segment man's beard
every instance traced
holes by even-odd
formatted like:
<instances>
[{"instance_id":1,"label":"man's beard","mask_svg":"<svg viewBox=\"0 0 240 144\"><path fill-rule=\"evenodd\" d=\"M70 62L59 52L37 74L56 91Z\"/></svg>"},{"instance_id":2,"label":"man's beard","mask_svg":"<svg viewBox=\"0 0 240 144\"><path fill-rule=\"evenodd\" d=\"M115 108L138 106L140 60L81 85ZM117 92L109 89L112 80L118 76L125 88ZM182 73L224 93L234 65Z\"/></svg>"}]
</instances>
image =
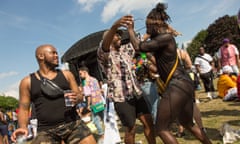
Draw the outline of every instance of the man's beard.
<instances>
[{"instance_id":1,"label":"man's beard","mask_svg":"<svg viewBox=\"0 0 240 144\"><path fill-rule=\"evenodd\" d=\"M48 61L45 61L45 65L50 68L53 69L59 66L59 64L54 64Z\"/></svg>"},{"instance_id":2,"label":"man's beard","mask_svg":"<svg viewBox=\"0 0 240 144\"><path fill-rule=\"evenodd\" d=\"M118 50L121 48L121 43L116 42L115 44L114 42L114 47L117 51Z\"/></svg>"}]
</instances>

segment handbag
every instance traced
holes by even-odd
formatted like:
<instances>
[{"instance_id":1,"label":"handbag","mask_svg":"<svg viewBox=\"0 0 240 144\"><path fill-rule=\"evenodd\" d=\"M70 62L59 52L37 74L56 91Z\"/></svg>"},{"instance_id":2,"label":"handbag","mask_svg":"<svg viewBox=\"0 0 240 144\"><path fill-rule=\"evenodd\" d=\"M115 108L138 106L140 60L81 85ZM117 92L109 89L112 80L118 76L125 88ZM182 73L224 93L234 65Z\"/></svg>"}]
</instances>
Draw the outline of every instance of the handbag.
<instances>
[{"instance_id":1,"label":"handbag","mask_svg":"<svg viewBox=\"0 0 240 144\"><path fill-rule=\"evenodd\" d=\"M41 80L41 82L40 86L41 90L45 95L50 97L51 98L56 98L62 95L64 95L64 91L56 84L50 80L42 76L38 70L37 72Z\"/></svg>"},{"instance_id":2,"label":"handbag","mask_svg":"<svg viewBox=\"0 0 240 144\"><path fill-rule=\"evenodd\" d=\"M105 106L103 102L99 103L96 103L98 104L92 105L90 106L93 113L95 114L104 110L105 108Z\"/></svg>"}]
</instances>

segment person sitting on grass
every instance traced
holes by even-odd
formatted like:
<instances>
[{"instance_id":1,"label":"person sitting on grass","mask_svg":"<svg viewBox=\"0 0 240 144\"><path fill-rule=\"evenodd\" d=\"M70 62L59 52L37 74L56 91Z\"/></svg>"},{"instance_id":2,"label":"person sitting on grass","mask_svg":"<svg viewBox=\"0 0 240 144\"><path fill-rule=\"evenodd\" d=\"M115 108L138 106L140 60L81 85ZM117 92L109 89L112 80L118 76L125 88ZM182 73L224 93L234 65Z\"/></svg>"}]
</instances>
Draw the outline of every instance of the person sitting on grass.
<instances>
[{"instance_id":1,"label":"person sitting on grass","mask_svg":"<svg viewBox=\"0 0 240 144\"><path fill-rule=\"evenodd\" d=\"M222 98L223 98L224 101L229 101L233 100L237 98L237 77L231 73L233 72L231 67L228 65L227 65L223 67L222 70L223 73L220 75L217 83L218 92L218 96Z\"/></svg>"}]
</instances>

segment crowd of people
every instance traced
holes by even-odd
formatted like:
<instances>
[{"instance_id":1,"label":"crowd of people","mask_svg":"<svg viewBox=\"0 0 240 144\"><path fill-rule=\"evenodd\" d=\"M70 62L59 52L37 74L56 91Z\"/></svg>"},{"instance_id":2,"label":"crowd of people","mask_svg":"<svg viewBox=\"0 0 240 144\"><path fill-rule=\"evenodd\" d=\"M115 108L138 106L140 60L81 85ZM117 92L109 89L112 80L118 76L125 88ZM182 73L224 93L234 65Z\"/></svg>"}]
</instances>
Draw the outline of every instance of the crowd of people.
<instances>
[{"instance_id":1,"label":"crowd of people","mask_svg":"<svg viewBox=\"0 0 240 144\"><path fill-rule=\"evenodd\" d=\"M239 99L240 88L239 63L239 53L236 47L227 39L223 39L223 45L218 52L218 68L215 68L212 57L206 53L204 47L199 47L199 54L195 59L193 63L186 51L178 48L175 39L180 33L175 30L169 25L170 17L166 12L166 5L162 3L158 3L148 14L146 18L146 33L141 39L136 35L134 29L134 17L131 15L126 15L115 21L111 27L104 32L100 45L97 51L97 61L106 77L105 85L101 84L95 77L90 75L88 67L82 66L78 70L81 81L79 86L74 76L70 71L58 69L59 63L57 49L52 45L48 44L40 45L36 50L35 54L39 67L39 69L22 79L19 88L19 101L18 124L11 133L11 142L18 143L20 138L24 137L28 138L31 130L32 136L31 142L35 144L48 143L57 143L66 144L70 143L89 144L109 144L106 140L105 129L105 123L115 119L108 113L113 109L120 121L121 125L124 129L124 144L135 144L136 120L139 119L144 128L143 132L147 142L150 144L156 144L156 137L161 138L162 142L168 144L177 144L178 142L176 138L184 135L185 129L192 133L198 140L205 144L210 144L211 142L202 123L201 113L197 105L198 99L195 95L195 90L199 87L201 79L208 98L212 99L218 96L223 98L226 101ZM213 73L216 69L222 72L219 78L217 86L218 94L216 94L213 82ZM122 43L122 27L128 32L130 41L126 43ZM170 130L170 125L175 122L178 124L179 128L177 135L175 136ZM0 111L0 128L4 127L5 122ZM0 141L4 141L5 137L5 133L1 129L1 134ZM119 135L116 131L116 143L121 141ZM29 128L30 123L35 128ZM107 84L107 89L103 90ZM196 71L192 70L194 66ZM97 132L97 136L93 135Z\"/></svg>"}]
</instances>

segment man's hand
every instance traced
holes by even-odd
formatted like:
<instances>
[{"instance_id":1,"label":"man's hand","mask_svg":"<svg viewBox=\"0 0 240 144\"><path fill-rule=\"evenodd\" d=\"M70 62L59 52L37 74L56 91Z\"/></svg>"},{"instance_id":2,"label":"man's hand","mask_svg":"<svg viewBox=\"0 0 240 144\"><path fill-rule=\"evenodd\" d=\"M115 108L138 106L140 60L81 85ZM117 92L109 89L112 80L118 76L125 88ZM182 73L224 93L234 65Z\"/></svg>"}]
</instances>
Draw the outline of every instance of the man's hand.
<instances>
[{"instance_id":1,"label":"man's hand","mask_svg":"<svg viewBox=\"0 0 240 144\"><path fill-rule=\"evenodd\" d=\"M132 28L133 24L133 16L129 15L126 15L122 17L113 24L113 28L114 27L118 28L122 26L123 27L129 28L127 27L131 26Z\"/></svg>"},{"instance_id":2,"label":"man's hand","mask_svg":"<svg viewBox=\"0 0 240 144\"><path fill-rule=\"evenodd\" d=\"M79 96L75 93L77 92L72 91L70 92L68 92L64 94L64 96L69 98L71 102L75 105L75 104L79 103Z\"/></svg>"},{"instance_id":3,"label":"man's hand","mask_svg":"<svg viewBox=\"0 0 240 144\"><path fill-rule=\"evenodd\" d=\"M28 135L28 129L26 128L19 128L15 130L11 136L11 139L15 144L18 136L22 136L27 137Z\"/></svg>"}]
</instances>

